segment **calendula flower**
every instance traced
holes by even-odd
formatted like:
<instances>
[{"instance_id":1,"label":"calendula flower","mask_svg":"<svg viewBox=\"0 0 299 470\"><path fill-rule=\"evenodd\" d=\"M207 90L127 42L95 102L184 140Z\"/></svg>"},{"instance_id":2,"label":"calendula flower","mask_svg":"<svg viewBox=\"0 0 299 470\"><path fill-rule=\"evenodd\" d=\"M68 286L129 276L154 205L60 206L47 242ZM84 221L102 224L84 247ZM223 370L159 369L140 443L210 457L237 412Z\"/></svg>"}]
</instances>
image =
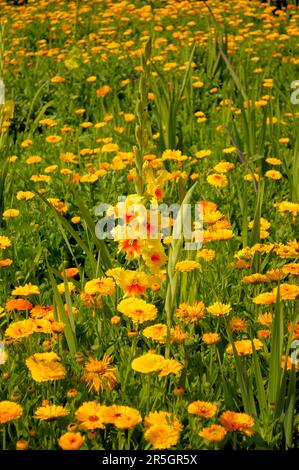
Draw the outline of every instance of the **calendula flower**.
<instances>
[{"instance_id":1,"label":"calendula flower","mask_svg":"<svg viewBox=\"0 0 299 470\"><path fill-rule=\"evenodd\" d=\"M0 267L6 267L10 266L13 262L13 260L9 258L4 259L0 260Z\"/></svg>"},{"instance_id":2,"label":"calendula flower","mask_svg":"<svg viewBox=\"0 0 299 470\"><path fill-rule=\"evenodd\" d=\"M56 211L62 214L66 214L68 210L68 206L64 202L57 198L48 198L47 200Z\"/></svg>"},{"instance_id":3,"label":"calendula flower","mask_svg":"<svg viewBox=\"0 0 299 470\"><path fill-rule=\"evenodd\" d=\"M272 323L273 319L273 317L271 313L265 313L263 314L259 314L257 321L260 325L269 327Z\"/></svg>"},{"instance_id":4,"label":"calendula flower","mask_svg":"<svg viewBox=\"0 0 299 470\"><path fill-rule=\"evenodd\" d=\"M138 323L142 324L142 323L156 319L157 315L157 309L154 305L150 304L143 300L135 297L130 297L123 300L118 304L117 309L121 313L129 318L131 318L134 323Z\"/></svg>"},{"instance_id":5,"label":"calendula flower","mask_svg":"<svg viewBox=\"0 0 299 470\"><path fill-rule=\"evenodd\" d=\"M185 260L176 263L175 268L176 271L184 272L188 272L196 270L200 268L200 264L198 262L190 260Z\"/></svg>"},{"instance_id":6,"label":"calendula flower","mask_svg":"<svg viewBox=\"0 0 299 470\"><path fill-rule=\"evenodd\" d=\"M275 304L276 302L277 296L272 292L268 292L260 294L253 298L253 302L256 304L267 305Z\"/></svg>"},{"instance_id":7,"label":"calendula flower","mask_svg":"<svg viewBox=\"0 0 299 470\"><path fill-rule=\"evenodd\" d=\"M133 360L131 365L132 369L138 372L143 373L148 373L160 371L162 369L164 362L164 357L160 355L148 352L148 353L136 358Z\"/></svg>"},{"instance_id":8,"label":"calendula flower","mask_svg":"<svg viewBox=\"0 0 299 470\"><path fill-rule=\"evenodd\" d=\"M0 249L5 249L11 246L11 242L9 238L5 236L0 236Z\"/></svg>"},{"instance_id":9,"label":"calendula flower","mask_svg":"<svg viewBox=\"0 0 299 470\"><path fill-rule=\"evenodd\" d=\"M225 187L228 183L228 178L224 175L220 173L214 173L216 174L212 174L207 177L207 182L211 185L220 188Z\"/></svg>"},{"instance_id":10,"label":"calendula flower","mask_svg":"<svg viewBox=\"0 0 299 470\"><path fill-rule=\"evenodd\" d=\"M18 340L23 338L29 336L34 333L34 329L35 325L34 320L30 319L21 320L21 321L12 322L5 331L5 336L15 340Z\"/></svg>"},{"instance_id":11,"label":"calendula flower","mask_svg":"<svg viewBox=\"0 0 299 470\"><path fill-rule=\"evenodd\" d=\"M102 360L90 358L86 364L84 368L85 373L82 378L86 383L89 389L89 391L93 389L98 393L102 392L106 388L112 391L117 382L116 372L116 368L110 364L111 360L111 357L105 354Z\"/></svg>"},{"instance_id":12,"label":"calendula flower","mask_svg":"<svg viewBox=\"0 0 299 470\"><path fill-rule=\"evenodd\" d=\"M214 417L217 411L217 406L214 404L209 402L197 400L189 404L187 409L188 413L197 415L198 416L205 418L209 418Z\"/></svg>"},{"instance_id":13,"label":"calendula flower","mask_svg":"<svg viewBox=\"0 0 299 470\"><path fill-rule=\"evenodd\" d=\"M66 371L63 365L61 364L60 359L56 353L52 352L48 352L44 353L38 353L34 354L27 359L26 360L26 364L31 373L33 379L37 382L42 382L54 380L60 380L64 378L66 374Z\"/></svg>"},{"instance_id":14,"label":"calendula flower","mask_svg":"<svg viewBox=\"0 0 299 470\"><path fill-rule=\"evenodd\" d=\"M177 375L180 373L184 366L179 362L173 359L165 359L163 363L162 367L160 370L159 377L163 377L167 376L171 374Z\"/></svg>"},{"instance_id":15,"label":"calendula flower","mask_svg":"<svg viewBox=\"0 0 299 470\"><path fill-rule=\"evenodd\" d=\"M235 317L232 317L229 323L229 327L231 331L241 333L241 332L245 332L247 329L247 324L245 320L237 316L233 316Z\"/></svg>"},{"instance_id":16,"label":"calendula flower","mask_svg":"<svg viewBox=\"0 0 299 470\"><path fill-rule=\"evenodd\" d=\"M269 178L274 180L278 180L282 178L282 176L281 172L280 172L276 170L268 170L267 172L266 170L265 176Z\"/></svg>"},{"instance_id":17,"label":"calendula flower","mask_svg":"<svg viewBox=\"0 0 299 470\"><path fill-rule=\"evenodd\" d=\"M253 350L252 341L250 340L240 340L235 342L234 343L235 347L239 356L249 355L253 354ZM254 347L256 351L257 351L263 348L263 344L260 340L255 338L253 341ZM229 344L226 350L227 354L232 355L233 353L233 348L231 344Z\"/></svg>"},{"instance_id":18,"label":"calendula flower","mask_svg":"<svg viewBox=\"0 0 299 470\"><path fill-rule=\"evenodd\" d=\"M220 302L215 302L215 303L208 307L207 306L207 310L211 315L216 316L224 316L229 314L232 309L230 305L231 304L224 304Z\"/></svg>"},{"instance_id":19,"label":"calendula flower","mask_svg":"<svg viewBox=\"0 0 299 470\"><path fill-rule=\"evenodd\" d=\"M143 330L143 335L146 337L156 341L161 344L165 344L167 339L167 328L166 324L159 323L148 327ZM175 326L170 329L170 339L171 343L181 344L187 338L187 334L182 331L179 326Z\"/></svg>"},{"instance_id":20,"label":"calendula flower","mask_svg":"<svg viewBox=\"0 0 299 470\"><path fill-rule=\"evenodd\" d=\"M206 344L210 345L215 344L221 340L221 336L217 333L204 333L202 336L202 341Z\"/></svg>"},{"instance_id":21,"label":"calendula flower","mask_svg":"<svg viewBox=\"0 0 299 470\"><path fill-rule=\"evenodd\" d=\"M19 210L15 209L9 209L3 212L3 217L6 218L14 218L19 216L20 212Z\"/></svg>"},{"instance_id":22,"label":"calendula flower","mask_svg":"<svg viewBox=\"0 0 299 470\"><path fill-rule=\"evenodd\" d=\"M23 412L23 410L22 406L17 403L10 401L0 401L0 424L4 424L14 420L18 419L22 416Z\"/></svg>"},{"instance_id":23,"label":"calendula flower","mask_svg":"<svg viewBox=\"0 0 299 470\"><path fill-rule=\"evenodd\" d=\"M41 293L40 292L38 286L33 285L30 283L29 283L22 286L16 288L12 291L12 295L18 296L25 297L37 294Z\"/></svg>"},{"instance_id":24,"label":"calendula flower","mask_svg":"<svg viewBox=\"0 0 299 470\"><path fill-rule=\"evenodd\" d=\"M62 417L68 416L69 412L67 409L62 406L52 405L46 405L40 407L35 411L34 418L38 419L42 421L52 421Z\"/></svg>"},{"instance_id":25,"label":"calendula flower","mask_svg":"<svg viewBox=\"0 0 299 470\"><path fill-rule=\"evenodd\" d=\"M221 414L219 419L220 423L225 427L228 432L234 432L238 431L248 436L252 436L254 433L254 419L249 415L245 413L241 413L230 411L226 411Z\"/></svg>"},{"instance_id":26,"label":"calendula flower","mask_svg":"<svg viewBox=\"0 0 299 470\"><path fill-rule=\"evenodd\" d=\"M5 309L8 311L15 311L13 310L19 311L23 311L32 309L33 305L28 301L24 299L10 299L6 301Z\"/></svg>"},{"instance_id":27,"label":"calendula flower","mask_svg":"<svg viewBox=\"0 0 299 470\"><path fill-rule=\"evenodd\" d=\"M102 429L105 427L103 423L102 408L100 404L95 401L89 401L82 404L78 409L75 414L77 420L80 421L80 428L87 430Z\"/></svg>"},{"instance_id":28,"label":"calendula flower","mask_svg":"<svg viewBox=\"0 0 299 470\"><path fill-rule=\"evenodd\" d=\"M27 201L33 199L35 196L35 194L29 191L18 191L16 197L18 200L23 201Z\"/></svg>"},{"instance_id":29,"label":"calendula flower","mask_svg":"<svg viewBox=\"0 0 299 470\"><path fill-rule=\"evenodd\" d=\"M114 424L116 428L121 429L130 429L137 425L141 423L142 419L141 415L140 415L139 411L134 408L127 406L117 405L113 405L108 407L107 406L103 407L102 412L103 423L108 424Z\"/></svg>"},{"instance_id":30,"label":"calendula flower","mask_svg":"<svg viewBox=\"0 0 299 470\"><path fill-rule=\"evenodd\" d=\"M197 252L197 257L205 260L206 261L212 261L215 257L216 254L214 250L212 249L202 249Z\"/></svg>"},{"instance_id":31,"label":"calendula flower","mask_svg":"<svg viewBox=\"0 0 299 470\"><path fill-rule=\"evenodd\" d=\"M46 140L47 143L57 143L61 142L62 138L61 136L53 135L49 135L51 136L47 136L45 140Z\"/></svg>"},{"instance_id":32,"label":"calendula flower","mask_svg":"<svg viewBox=\"0 0 299 470\"><path fill-rule=\"evenodd\" d=\"M225 437L227 433L227 432L226 428L220 425L214 424L213 425L206 427L205 427L197 434L201 437L206 440L210 442L218 442L222 441Z\"/></svg>"},{"instance_id":33,"label":"calendula flower","mask_svg":"<svg viewBox=\"0 0 299 470\"><path fill-rule=\"evenodd\" d=\"M179 305L179 307L176 311L176 314L177 318L181 320L181 321L193 323L197 322L199 319L203 318L204 314L205 306L203 302L197 302L192 305L192 306L184 303Z\"/></svg>"},{"instance_id":34,"label":"calendula flower","mask_svg":"<svg viewBox=\"0 0 299 470\"><path fill-rule=\"evenodd\" d=\"M167 412L159 411L161 412L151 412L145 417L144 422L145 431L144 434L144 438L151 443L154 449L166 449L176 445L180 438L183 427L178 419L174 416Z\"/></svg>"},{"instance_id":35,"label":"calendula flower","mask_svg":"<svg viewBox=\"0 0 299 470\"><path fill-rule=\"evenodd\" d=\"M85 285L84 290L87 294L92 295L108 296L113 294L115 290L115 284L113 280L113 279L109 278L99 278L88 281Z\"/></svg>"},{"instance_id":36,"label":"calendula flower","mask_svg":"<svg viewBox=\"0 0 299 470\"><path fill-rule=\"evenodd\" d=\"M84 444L85 438L78 432L66 432L58 439L58 443L60 447L64 450L77 450Z\"/></svg>"}]
</instances>

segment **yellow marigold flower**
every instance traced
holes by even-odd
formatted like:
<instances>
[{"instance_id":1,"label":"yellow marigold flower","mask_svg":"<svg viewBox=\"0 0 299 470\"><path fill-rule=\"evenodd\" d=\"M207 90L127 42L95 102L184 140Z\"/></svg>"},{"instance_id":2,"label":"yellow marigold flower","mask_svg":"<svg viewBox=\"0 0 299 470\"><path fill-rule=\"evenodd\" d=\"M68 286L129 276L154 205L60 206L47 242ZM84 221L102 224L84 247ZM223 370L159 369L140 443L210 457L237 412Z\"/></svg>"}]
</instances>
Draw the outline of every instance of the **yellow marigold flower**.
<instances>
[{"instance_id":1,"label":"yellow marigold flower","mask_svg":"<svg viewBox=\"0 0 299 470\"><path fill-rule=\"evenodd\" d=\"M39 163L43 160L42 157L41 157L37 155L33 155L35 156L28 157L26 161L27 164L32 164Z\"/></svg>"},{"instance_id":2,"label":"yellow marigold flower","mask_svg":"<svg viewBox=\"0 0 299 470\"><path fill-rule=\"evenodd\" d=\"M201 302L196 302L196 303L191 306L191 305L183 303L178 306L180 307L176 310L176 314L177 318L183 321L189 322L193 323L196 322L204 316L205 305Z\"/></svg>"},{"instance_id":3,"label":"yellow marigold flower","mask_svg":"<svg viewBox=\"0 0 299 470\"><path fill-rule=\"evenodd\" d=\"M214 171L218 173L226 173L231 170L235 168L235 164L230 162L223 161L221 162L220 162L216 165L213 168Z\"/></svg>"},{"instance_id":4,"label":"yellow marigold flower","mask_svg":"<svg viewBox=\"0 0 299 470\"><path fill-rule=\"evenodd\" d=\"M44 170L44 171L46 174L55 172L57 170L58 166L59 165L53 165L46 167Z\"/></svg>"},{"instance_id":5,"label":"yellow marigold flower","mask_svg":"<svg viewBox=\"0 0 299 470\"><path fill-rule=\"evenodd\" d=\"M201 159L209 156L213 153L212 152L211 150L200 150L195 153L196 158Z\"/></svg>"},{"instance_id":6,"label":"yellow marigold flower","mask_svg":"<svg viewBox=\"0 0 299 470\"><path fill-rule=\"evenodd\" d=\"M93 183L97 181L98 180L98 176L95 174L86 174L80 177L80 182L83 183Z\"/></svg>"},{"instance_id":7,"label":"yellow marigold flower","mask_svg":"<svg viewBox=\"0 0 299 470\"><path fill-rule=\"evenodd\" d=\"M95 76L89 76L86 80L87 83L94 83L97 79L97 77Z\"/></svg>"},{"instance_id":8,"label":"yellow marigold flower","mask_svg":"<svg viewBox=\"0 0 299 470\"><path fill-rule=\"evenodd\" d=\"M272 323L273 319L273 317L271 313L265 313L263 314L259 314L257 321L260 325L269 327Z\"/></svg>"},{"instance_id":9,"label":"yellow marigold flower","mask_svg":"<svg viewBox=\"0 0 299 470\"><path fill-rule=\"evenodd\" d=\"M84 444L85 438L78 432L66 432L58 439L58 443L60 447L64 450L77 450Z\"/></svg>"},{"instance_id":10,"label":"yellow marigold flower","mask_svg":"<svg viewBox=\"0 0 299 470\"><path fill-rule=\"evenodd\" d=\"M188 413L203 417L204 418L209 418L214 417L217 411L217 406L214 404L209 402L197 400L189 404L187 409Z\"/></svg>"},{"instance_id":11,"label":"yellow marigold flower","mask_svg":"<svg viewBox=\"0 0 299 470\"><path fill-rule=\"evenodd\" d=\"M197 434L201 437L206 440L210 442L218 442L222 441L225 437L227 433L227 430L223 426L215 424L212 425L207 427L205 427Z\"/></svg>"},{"instance_id":12,"label":"yellow marigold flower","mask_svg":"<svg viewBox=\"0 0 299 470\"><path fill-rule=\"evenodd\" d=\"M198 257L205 260L206 261L211 261L215 258L216 252L215 254L215 250L211 249L202 249L197 252L197 257Z\"/></svg>"},{"instance_id":13,"label":"yellow marigold flower","mask_svg":"<svg viewBox=\"0 0 299 470\"><path fill-rule=\"evenodd\" d=\"M217 333L204 333L202 336L202 340L205 344L212 345L210 344L215 344L221 340L221 336Z\"/></svg>"},{"instance_id":14,"label":"yellow marigold flower","mask_svg":"<svg viewBox=\"0 0 299 470\"><path fill-rule=\"evenodd\" d=\"M253 298L253 303L258 304L264 305L268 305L275 304L277 296L272 292L265 292L267 293L262 293Z\"/></svg>"},{"instance_id":15,"label":"yellow marigold flower","mask_svg":"<svg viewBox=\"0 0 299 470\"><path fill-rule=\"evenodd\" d=\"M166 424L159 424L152 426L145 431L144 435L144 439L150 442L154 449L168 449L177 444L180 438L180 433L178 432L170 426Z\"/></svg>"},{"instance_id":16,"label":"yellow marigold flower","mask_svg":"<svg viewBox=\"0 0 299 470\"><path fill-rule=\"evenodd\" d=\"M212 174L207 177L207 182L211 185L220 188L225 187L228 183L228 178L224 175L220 173L215 173L213 174Z\"/></svg>"},{"instance_id":17,"label":"yellow marigold flower","mask_svg":"<svg viewBox=\"0 0 299 470\"><path fill-rule=\"evenodd\" d=\"M75 216L71 218L71 222L74 224L76 224L80 223L81 219L80 217L76 216Z\"/></svg>"},{"instance_id":18,"label":"yellow marigold flower","mask_svg":"<svg viewBox=\"0 0 299 470\"><path fill-rule=\"evenodd\" d=\"M200 264L198 262L190 260L182 260L184 261L177 262L175 266L175 270L177 271L184 272L188 272L196 270L200 268Z\"/></svg>"},{"instance_id":19,"label":"yellow marigold flower","mask_svg":"<svg viewBox=\"0 0 299 470\"><path fill-rule=\"evenodd\" d=\"M6 236L0 236L0 249L5 249L11 246L11 242L9 238Z\"/></svg>"},{"instance_id":20,"label":"yellow marigold flower","mask_svg":"<svg viewBox=\"0 0 299 470\"><path fill-rule=\"evenodd\" d=\"M241 332L245 332L247 329L247 324L245 320L237 316L233 316L235 317L232 317L229 323L229 327L231 331L241 333Z\"/></svg>"},{"instance_id":21,"label":"yellow marigold flower","mask_svg":"<svg viewBox=\"0 0 299 470\"><path fill-rule=\"evenodd\" d=\"M267 159L266 157L266 162L270 164L275 166L276 165L281 165L282 163L282 161L280 159L272 157L268 157Z\"/></svg>"},{"instance_id":22,"label":"yellow marigold flower","mask_svg":"<svg viewBox=\"0 0 299 470\"><path fill-rule=\"evenodd\" d=\"M40 292L38 286L33 285L30 283L29 283L22 286L16 288L12 291L12 295L24 297L33 295L41 293Z\"/></svg>"},{"instance_id":23,"label":"yellow marigold flower","mask_svg":"<svg viewBox=\"0 0 299 470\"><path fill-rule=\"evenodd\" d=\"M179 420L174 416L167 412L159 411L161 412L151 412L145 417L144 422L145 431L144 436L145 440L149 441L155 449L164 449L169 448L177 444L180 438L183 427Z\"/></svg>"},{"instance_id":24,"label":"yellow marigold flower","mask_svg":"<svg viewBox=\"0 0 299 470\"><path fill-rule=\"evenodd\" d=\"M286 201L285 201L278 203L274 204L275 207L278 207L279 212L283 214L288 212L291 213L292 213L293 217L296 217L299 211L299 204L297 203Z\"/></svg>"},{"instance_id":25,"label":"yellow marigold flower","mask_svg":"<svg viewBox=\"0 0 299 470\"><path fill-rule=\"evenodd\" d=\"M6 218L11 218L18 217L20 213L20 211L16 209L9 209L3 212L3 217Z\"/></svg>"},{"instance_id":26,"label":"yellow marigold flower","mask_svg":"<svg viewBox=\"0 0 299 470\"><path fill-rule=\"evenodd\" d=\"M214 232L210 232L211 241L224 240L228 240L234 237L234 234L232 230L226 229L218 229ZM204 239L205 237L205 232L204 234Z\"/></svg>"},{"instance_id":27,"label":"yellow marigold flower","mask_svg":"<svg viewBox=\"0 0 299 470\"><path fill-rule=\"evenodd\" d=\"M207 306L207 311L214 316L220 316L229 314L232 309L230 305L231 304L224 304L220 302L215 302L215 303L208 307Z\"/></svg>"},{"instance_id":28,"label":"yellow marigold flower","mask_svg":"<svg viewBox=\"0 0 299 470\"><path fill-rule=\"evenodd\" d=\"M250 355L253 353L252 341L250 340L241 340L234 342L235 348L236 346L237 353L239 356ZM255 350L259 350L263 348L263 344L260 340L255 338L253 341L254 346ZM233 353L233 348L231 344L229 344L226 350L227 354L232 355Z\"/></svg>"},{"instance_id":29,"label":"yellow marigold flower","mask_svg":"<svg viewBox=\"0 0 299 470\"><path fill-rule=\"evenodd\" d=\"M23 200L27 201L30 200L35 197L35 194L29 191L18 191L16 197L19 201L20 200L24 201Z\"/></svg>"},{"instance_id":30,"label":"yellow marigold flower","mask_svg":"<svg viewBox=\"0 0 299 470\"><path fill-rule=\"evenodd\" d=\"M167 325L160 323L153 325L148 327L143 330L143 335L146 337L156 341L161 344L165 344L167 337ZM171 343L181 344L187 338L187 334L182 331L178 325L170 329L170 337Z\"/></svg>"},{"instance_id":31,"label":"yellow marigold flower","mask_svg":"<svg viewBox=\"0 0 299 470\"><path fill-rule=\"evenodd\" d=\"M116 428L121 429L130 429L137 425L141 423L142 418L138 410L127 406L119 405L113 405L108 407L102 407L102 415L103 423L108 424L114 424Z\"/></svg>"},{"instance_id":32,"label":"yellow marigold flower","mask_svg":"<svg viewBox=\"0 0 299 470\"><path fill-rule=\"evenodd\" d=\"M165 359L162 366L161 371L160 369L159 377L163 377L172 374L178 375L180 373L184 366L179 362L174 359Z\"/></svg>"},{"instance_id":33,"label":"yellow marigold flower","mask_svg":"<svg viewBox=\"0 0 299 470\"><path fill-rule=\"evenodd\" d=\"M44 182L48 183L51 179L52 178L48 175L45 175L41 174L39 175L33 175L30 177L30 181L39 182Z\"/></svg>"},{"instance_id":34,"label":"yellow marigold flower","mask_svg":"<svg viewBox=\"0 0 299 470\"><path fill-rule=\"evenodd\" d=\"M23 412L23 407L18 404L14 402L10 401L0 401L0 424L4 424L11 421L18 419L22 416Z\"/></svg>"},{"instance_id":35,"label":"yellow marigold flower","mask_svg":"<svg viewBox=\"0 0 299 470\"><path fill-rule=\"evenodd\" d=\"M267 172L266 170L265 176L269 178L274 180L278 180L282 178L282 176L281 172L280 172L276 170L268 170Z\"/></svg>"},{"instance_id":36,"label":"yellow marigold flower","mask_svg":"<svg viewBox=\"0 0 299 470\"><path fill-rule=\"evenodd\" d=\"M113 390L117 382L116 371L116 367L110 365L111 360L111 356L105 355L102 360L90 358L88 362L85 365L84 369L85 373L82 378L86 383L88 387L89 391L93 389L98 393L102 392L106 388Z\"/></svg>"},{"instance_id":37,"label":"yellow marigold flower","mask_svg":"<svg viewBox=\"0 0 299 470\"><path fill-rule=\"evenodd\" d=\"M47 405L37 408L37 409L33 417L42 421L52 421L57 419L58 418L67 416L70 413L67 409L62 406L52 405Z\"/></svg>"},{"instance_id":38,"label":"yellow marigold flower","mask_svg":"<svg viewBox=\"0 0 299 470\"><path fill-rule=\"evenodd\" d=\"M266 278L270 281L274 281L281 280L286 276L282 269L278 269L280 268L276 269L268 270L266 273Z\"/></svg>"},{"instance_id":39,"label":"yellow marigold flower","mask_svg":"<svg viewBox=\"0 0 299 470\"><path fill-rule=\"evenodd\" d=\"M63 214L67 213L68 209L68 207L65 203L61 201L57 198L48 198L47 200L56 211L62 214Z\"/></svg>"},{"instance_id":40,"label":"yellow marigold flower","mask_svg":"<svg viewBox=\"0 0 299 470\"><path fill-rule=\"evenodd\" d=\"M285 265L281 268L284 273L286 274L290 274L295 276L299 275L299 264L297 263L290 263Z\"/></svg>"},{"instance_id":41,"label":"yellow marigold flower","mask_svg":"<svg viewBox=\"0 0 299 470\"><path fill-rule=\"evenodd\" d=\"M66 287L64 282L63 282L59 284L58 283L57 288L59 293L62 294L65 292ZM76 286L70 281L71 282L67 282L67 286L68 290L70 293L74 291L76 288Z\"/></svg>"},{"instance_id":42,"label":"yellow marigold flower","mask_svg":"<svg viewBox=\"0 0 299 470\"><path fill-rule=\"evenodd\" d=\"M254 274L247 276L246 276L242 278L242 282L247 283L255 283L268 282L269 280L266 274L255 273Z\"/></svg>"},{"instance_id":43,"label":"yellow marigold flower","mask_svg":"<svg viewBox=\"0 0 299 470\"><path fill-rule=\"evenodd\" d=\"M103 420L102 409L103 408L100 404L95 401L89 401L82 404L75 413L76 419L80 421L80 428L87 430L102 429L105 427L102 420Z\"/></svg>"},{"instance_id":44,"label":"yellow marigold flower","mask_svg":"<svg viewBox=\"0 0 299 470\"><path fill-rule=\"evenodd\" d=\"M60 359L56 353L52 352L48 352L44 353L38 353L34 354L27 359L26 360L26 364L31 373L33 379L37 382L41 382L53 380L59 380L64 378L66 374L66 371L63 365L61 364Z\"/></svg>"},{"instance_id":45,"label":"yellow marigold flower","mask_svg":"<svg viewBox=\"0 0 299 470\"><path fill-rule=\"evenodd\" d=\"M193 87L196 88L202 88L204 85L204 83L200 81L197 81L193 83Z\"/></svg>"},{"instance_id":46,"label":"yellow marigold flower","mask_svg":"<svg viewBox=\"0 0 299 470\"><path fill-rule=\"evenodd\" d=\"M62 138L61 136L53 135L49 136L47 136L45 140L46 140L47 143L57 143L61 142Z\"/></svg>"},{"instance_id":47,"label":"yellow marigold flower","mask_svg":"<svg viewBox=\"0 0 299 470\"><path fill-rule=\"evenodd\" d=\"M293 284L289 284L285 283L281 284L279 289L280 295L281 300L295 300L296 298L299 294L299 286ZM273 293L276 297L278 288L274 288Z\"/></svg>"},{"instance_id":48,"label":"yellow marigold flower","mask_svg":"<svg viewBox=\"0 0 299 470\"><path fill-rule=\"evenodd\" d=\"M230 147L225 148L221 151L225 154L231 154L236 152L236 147L232 146Z\"/></svg>"},{"instance_id":49,"label":"yellow marigold flower","mask_svg":"<svg viewBox=\"0 0 299 470\"><path fill-rule=\"evenodd\" d=\"M147 321L155 320L157 316L157 309L154 305L150 304L143 300L135 297L130 297L123 300L117 305L117 310L127 317L131 318L134 323L139 323L141 324Z\"/></svg>"},{"instance_id":50,"label":"yellow marigold flower","mask_svg":"<svg viewBox=\"0 0 299 470\"><path fill-rule=\"evenodd\" d=\"M87 282L85 285L84 290L87 294L92 295L99 295L103 296L112 295L115 291L115 285L114 280L108 277L106 278L97 278Z\"/></svg>"},{"instance_id":51,"label":"yellow marigold flower","mask_svg":"<svg viewBox=\"0 0 299 470\"><path fill-rule=\"evenodd\" d=\"M131 365L132 369L138 372L143 373L148 373L160 371L162 368L165 360L163 356L157 354L149 353L149 352L133 360Z\"/></svg>"},{"instance_id":52,"label":"yellow marigold flower","mask_svg":"<svg viewBox=\"0 0 299 470\"><path fill-rule=\"evenodd\" d=\"M221 414L219 419L220 423L228 430L226 431L233 432L238 431L248 436L252 436L254 433L254 419L249 415L245 413L241 413L230 411L226 411Z\"/></svg>"}]
</instances>

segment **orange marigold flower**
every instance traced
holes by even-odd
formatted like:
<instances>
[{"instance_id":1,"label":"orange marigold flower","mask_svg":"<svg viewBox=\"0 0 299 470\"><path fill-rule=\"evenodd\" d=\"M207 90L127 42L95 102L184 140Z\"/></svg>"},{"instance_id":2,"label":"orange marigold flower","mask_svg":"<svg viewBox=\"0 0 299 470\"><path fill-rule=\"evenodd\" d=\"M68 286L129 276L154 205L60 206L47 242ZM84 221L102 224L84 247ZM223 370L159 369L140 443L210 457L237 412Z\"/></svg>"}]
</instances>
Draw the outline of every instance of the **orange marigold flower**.
<instances>
[{"instance_id":1,"label":"orange marigold flower","mask_svg":"<svg viewBox=\"0 0 299 470\"><path fill-rule=\"evenodd\" d=\"M58 443L60 447L64 450L77 450L84 444L85 438L78 432L66 432L58 439Z\"/></svg>"},{"instance_id":2,"label":"orange marigold flower","mask_svg":"<svg viewBox=\"0 0 299 470\"><path fill-rule=\"evenodd\" d=\"M93 389L98 393L102 392L106 388L112 391L117 382L116 371L116 367L110 365L111 360L111 356L105 355L102 360L90 358L88 362L84 367L85 373L83 376L83 379L87 384L89 391Z\"/></svg>"},{"instance_id":3,"label":"orange marigold flower","mask_svg":"<svg viewBox=\"0 0 299 470\"><path fill-rule=\"evenodd\" d=\"M189 404L187 409L188 413L197 415L205 418L209 418L214 417L217 411L217 406L214 404L209 402L197 400Z\"/></svg>"},{"instance_id":4,"label":"orange marigold flower","mask_svg":"<svg viewBox=\"0 0 299 470\"><path fill-rule=\"evenodd\" d=\"M212 425L207 427L205 427L197 434L201 437L206 440L210 442L218 442L222 441L225 437L227 433L227 430L223 426L215 424Z\"/></svg>"},{"instance_id":5,"label":"orange marigold flower","mask_svg":"<svg viewBox=\"0 0 299 470\"><path fill-rule=\"evenodd\" d=\"M12 311L16 310L19 311L30 310L33 306L30 302L24 299L9 299L6 304L4 308L8 311Z\"/></svg>"},{"instance_id":6,"label":"orange marigold flower","mask_svg":"<svg viewBox=\"0 0 299 470\"><path fill-rule=\"evenodd\" d=\"M226 411L221 414L219 419L220 423L230 432L234 432L238 431L248 436L252 436L254 433L254 418L249 415L245 413L241 413L230 411Z\"/></svg>"}]
</instances>

